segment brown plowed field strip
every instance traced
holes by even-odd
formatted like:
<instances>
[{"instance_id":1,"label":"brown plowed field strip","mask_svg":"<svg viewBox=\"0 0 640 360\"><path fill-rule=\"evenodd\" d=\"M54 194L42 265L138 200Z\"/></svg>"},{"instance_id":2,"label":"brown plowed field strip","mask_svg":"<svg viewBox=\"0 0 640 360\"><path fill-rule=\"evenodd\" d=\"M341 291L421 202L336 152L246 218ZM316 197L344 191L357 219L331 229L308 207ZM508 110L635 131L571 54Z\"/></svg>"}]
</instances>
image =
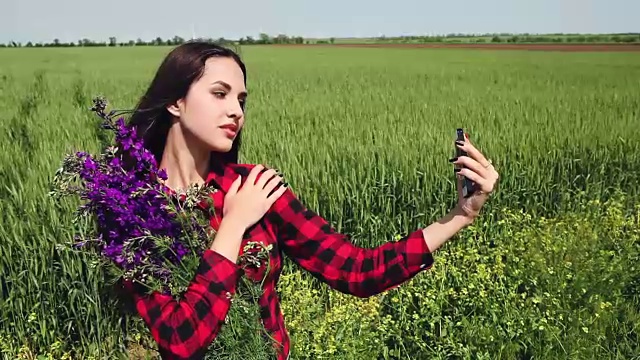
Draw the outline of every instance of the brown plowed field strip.
<instances>
[{"instance_id":1,"label":"brown plowed field strip","mask_svg":"<svg viewBox=\"0 0 640 360\"><path fill-rule=\"evenodd\" d=\"M575 44L571 45L567 44L393 44L313 44L309 45L301 44L285 44L276 46L295 47L317 47L321 46L326 47L349 47L372 48L426 48L465 49L500 50L515 50L538 51L584 52L631 52L640 51L640 44Z\"/></svg>"}]
</instances>

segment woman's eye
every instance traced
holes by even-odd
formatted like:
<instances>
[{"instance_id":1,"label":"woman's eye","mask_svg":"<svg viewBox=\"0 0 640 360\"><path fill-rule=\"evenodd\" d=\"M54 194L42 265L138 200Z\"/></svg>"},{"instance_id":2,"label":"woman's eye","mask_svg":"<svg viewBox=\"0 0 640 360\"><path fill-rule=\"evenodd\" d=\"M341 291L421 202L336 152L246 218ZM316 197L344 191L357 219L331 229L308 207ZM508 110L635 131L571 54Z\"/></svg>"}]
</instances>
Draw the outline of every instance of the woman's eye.
<instances>
[{"instance_id":1,"label":"woman's eye","mask_svg":"<svg viewBox=\"0 0 640 360\"><path fill-rule=\"evenodd\" d=\"M214 95L219 98L224 98L225 94L224 92L214 92Z\"/></svg>"}]
</instances>

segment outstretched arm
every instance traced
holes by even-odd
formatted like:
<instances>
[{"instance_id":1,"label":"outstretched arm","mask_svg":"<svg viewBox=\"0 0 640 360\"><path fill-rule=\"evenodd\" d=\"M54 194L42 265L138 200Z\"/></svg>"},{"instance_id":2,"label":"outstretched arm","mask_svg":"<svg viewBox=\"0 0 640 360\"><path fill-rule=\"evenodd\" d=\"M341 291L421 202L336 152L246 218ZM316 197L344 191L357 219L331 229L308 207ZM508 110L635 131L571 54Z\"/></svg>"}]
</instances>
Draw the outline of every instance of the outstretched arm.
<instances>
[{"instance_id":1,"label":"outstretched arm","mask_svg":"<svg viewBox=\"0 0 640 360\"><path fill-rule=\"evenodd\" d=\"M440 219L421 230L428 247L433 251L437 250L457 233L464 228L473 223L473 218L468 216L458 206Z\"/></svg>"},{"instance_id":2,"label":"outstretched arm","mask_svg":"<svg viewBox=\"0 0 640 360\"><path fill-rule=\"evenodd\" d=\"M432 253L458 231L471 222L467 217L456 211L451 213L424 229L415 230L398 241L390 241L374 248L364 248L354 245L350 240L348 235L340 234L324 219L314 212L306 208L289 188L276 202L268 215L269 219L274 225L276 234L283 251L295 262L314 276L339 291L363 298L378 294L401 284L410 279L421 271L431 268L434 261Z\"/></svg>"}]
</instances>

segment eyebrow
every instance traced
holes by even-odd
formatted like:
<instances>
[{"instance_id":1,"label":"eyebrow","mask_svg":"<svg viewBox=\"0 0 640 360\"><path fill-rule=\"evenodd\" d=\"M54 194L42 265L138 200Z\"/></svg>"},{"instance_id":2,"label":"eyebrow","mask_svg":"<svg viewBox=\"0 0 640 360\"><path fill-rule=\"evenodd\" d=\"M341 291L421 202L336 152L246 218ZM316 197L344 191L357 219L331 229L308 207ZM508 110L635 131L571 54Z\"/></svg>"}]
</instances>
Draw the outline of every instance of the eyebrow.
<instances>
[{"instance_id":1,"label":"eyebrow","mask_svg":"<svg viewBox=\"0 0 640 360\"><path fill-rule=\"evenodd\" d=\"M221 80L219 80L214 82L213 81L212 85L218 84L226 88L228 92L229 91L233 88L229 85L229 84ZM248 95L247 91L244 91L239 94L246 97Z\"/></svg>"}]
</instances>

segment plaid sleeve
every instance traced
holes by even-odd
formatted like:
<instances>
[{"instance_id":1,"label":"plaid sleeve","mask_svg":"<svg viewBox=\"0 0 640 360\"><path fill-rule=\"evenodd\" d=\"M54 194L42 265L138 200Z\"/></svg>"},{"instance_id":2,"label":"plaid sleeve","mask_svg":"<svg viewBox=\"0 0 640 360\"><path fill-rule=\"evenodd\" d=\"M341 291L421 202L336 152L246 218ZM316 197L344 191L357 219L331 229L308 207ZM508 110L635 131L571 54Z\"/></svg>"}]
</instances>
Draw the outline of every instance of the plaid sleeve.
<instances>
[{"instance_id":1,"label":"plaid sleeve","mask_svg":"<svg viewBox=\"0 0 640 360\"><path fill-rule=\"evenodd\" d=\"M356 246L350 241L349 236L338 233L326 220L304 206L289 188L274 204L269 216L284 252L295 262L314 276L341 292L361 297L369 297L400 285L422 271L431 268L434 261L432 254L426 243L422 230L417 230L396 241L390 241L373 248L364 248Z\"/></svg>"},{"instance_id":2,"label":"plaid sleeve","mask_svg":"<svg viewBox=\"0 0 640 360\"><path fill-rule=\"evenodd\" d=\"M242 271L238 265L222 255L210 249L205 251L194 279L179 302L170 296L155 292L151 294L145 294L134 290L132 283L126 283L126 288L131 291L138 312L149 328L152 335L159 346L163 359L185 359L202 358L208 347L214 340L222 326L230 308L230 296L235 293L237 281Z\"/></svg>"}]
</instances>

